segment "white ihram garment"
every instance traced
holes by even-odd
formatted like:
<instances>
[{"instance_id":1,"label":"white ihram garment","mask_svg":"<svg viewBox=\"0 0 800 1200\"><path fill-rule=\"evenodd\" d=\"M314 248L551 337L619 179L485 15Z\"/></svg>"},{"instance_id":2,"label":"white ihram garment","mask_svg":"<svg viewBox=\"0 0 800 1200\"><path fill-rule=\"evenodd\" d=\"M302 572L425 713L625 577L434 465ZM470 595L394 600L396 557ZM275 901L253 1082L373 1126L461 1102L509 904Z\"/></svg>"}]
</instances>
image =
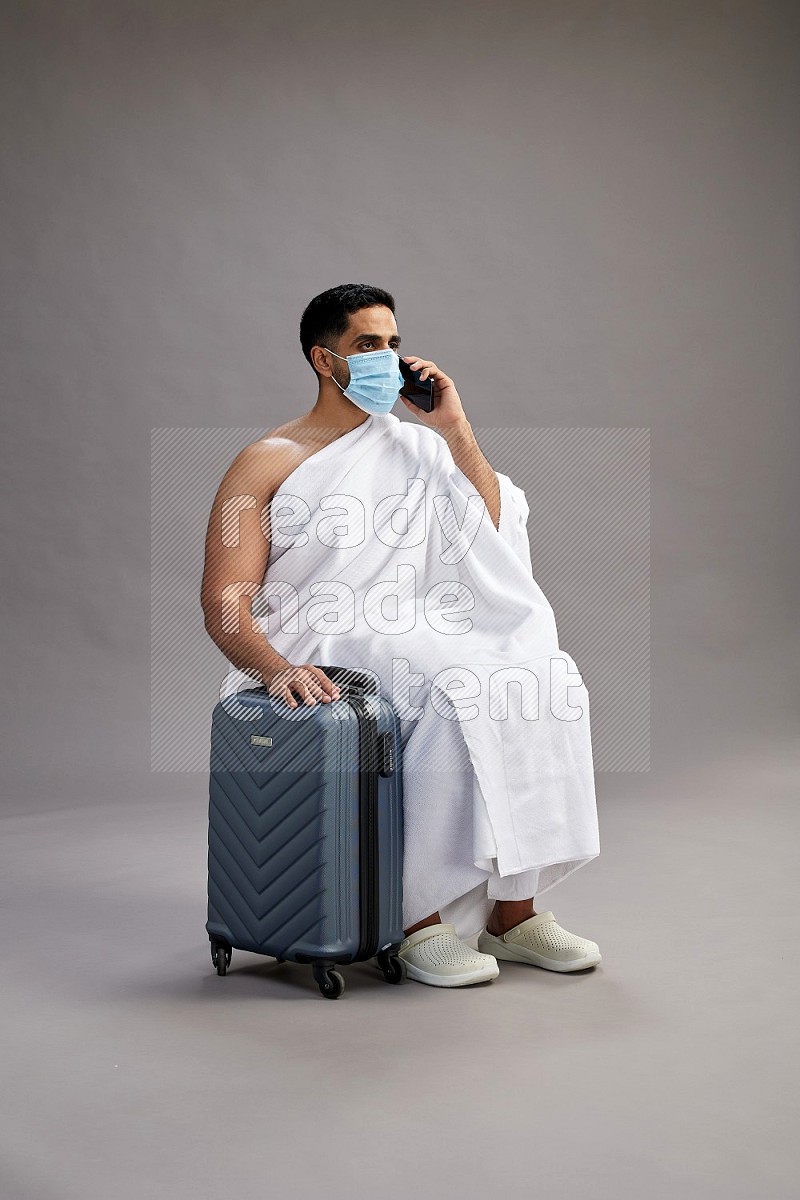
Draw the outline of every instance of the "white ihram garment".
<instances>
[{"instance_id":1,"label":"white ihram garment","mask_svg":"<svg viewBox=\"0 0 800 1200\"><path fill-rule=\"evenodd\" d=\"M484 926L494 899L522 899L542 893L600 854L587 691L573 658L559 647L554 611L533 577L526 523L529 508L523 491L498 471L501 496L500 529L495 529L480 493L455 463L444 438L427 426L377 414L305 459L283 482L269 505L270 554L263 584L252 605L253 616L272 646L290 662L338 665L374 672L401 719L404 787L404 928L437 911L465 938ZM222 695L258 685L252 677L230 665Z\"/></svg>"}]
</instances>

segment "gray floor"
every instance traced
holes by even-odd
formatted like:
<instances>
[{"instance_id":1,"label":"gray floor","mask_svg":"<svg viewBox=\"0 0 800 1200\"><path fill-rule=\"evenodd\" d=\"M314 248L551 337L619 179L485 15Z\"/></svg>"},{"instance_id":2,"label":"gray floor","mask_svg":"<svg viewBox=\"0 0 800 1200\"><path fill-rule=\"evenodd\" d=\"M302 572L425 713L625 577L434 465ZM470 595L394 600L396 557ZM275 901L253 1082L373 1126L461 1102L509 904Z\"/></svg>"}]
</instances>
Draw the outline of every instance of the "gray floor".
<instances>
[{"instance_id":1,"label":"gray floor","mask_svg":"<svg viewBox=\"0 0 800 1200\"><path fill-rule=\"evenodd\" d=\"M122 1200L281 1196L436 1195L440 1200L541 1195L563 1198L787 1198L797 1193L797 912L792 890L798 840L798 760L786 748L767 746L681 775L599 776L602 856L540 899L567 928L598 941L605 958L596 970L570 977L507 962L494 983L449 991L409 982L392 988L368 964L345 968L347 992L335 1003L322 999L307 969L237 952L228 978L213 974L204 930L206 809L201 776L194 802L86 807L2 820L4 945L3 1200Z\"/></svg>"}]
</instances>

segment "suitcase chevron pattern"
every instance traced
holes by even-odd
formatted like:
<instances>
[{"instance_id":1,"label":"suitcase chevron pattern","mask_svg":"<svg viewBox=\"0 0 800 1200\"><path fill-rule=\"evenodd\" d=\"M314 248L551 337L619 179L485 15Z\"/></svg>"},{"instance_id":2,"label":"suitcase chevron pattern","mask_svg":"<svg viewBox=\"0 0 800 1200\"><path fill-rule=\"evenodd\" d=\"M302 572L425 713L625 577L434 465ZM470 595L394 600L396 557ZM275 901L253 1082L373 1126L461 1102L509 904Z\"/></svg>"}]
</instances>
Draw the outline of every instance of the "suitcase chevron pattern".
<instances>
[{"instance_id":1,"label":"suitcase chevron pattern","mask_svg":"<svg viewBox=\"0 0 800 1200\"><path fill-rule=\"evenodd\" d=\"M405 936L402 927L402 777L398 718L387 698L343 687L333 668L323 668L342 688L342 700L295 710L269 697L262 687L238 694L238 717L222 702L215 707L212 721L208 845L208 932L218 973L225 974L233 948L311 964L323 995L340 995L344 982L333 966L375 955L390 982L398 973L394 951Z\"/></svg>"},{"instance_id":2,"label":"suitcase chevron pattern","mask_svg":"<svg viewBox=\"0 0 800 1200\"><path fill-rule=\"evenodd\" d=\"M326 889L314 885L322 874L323 816L318 804L313 779L301 778L263 807L269 779L262 788L247 774L218 775L215 785L215 800L210 813L209 846L210 862L209 919L223 924L233 932L240 947L258 952L267 944L283 949L308 935L322 941L321 901Z\"/></svg>"}]
</instances>

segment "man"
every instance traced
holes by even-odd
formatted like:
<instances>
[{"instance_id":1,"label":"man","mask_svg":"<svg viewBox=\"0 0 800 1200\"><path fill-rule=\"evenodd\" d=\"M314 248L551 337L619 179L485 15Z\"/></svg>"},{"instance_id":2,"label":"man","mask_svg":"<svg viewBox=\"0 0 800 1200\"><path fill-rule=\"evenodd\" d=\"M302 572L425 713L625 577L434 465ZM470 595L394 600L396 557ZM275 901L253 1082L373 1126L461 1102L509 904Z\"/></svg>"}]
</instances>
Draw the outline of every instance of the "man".
<instances>
[{"instance_id":1,"label":"man","mask_svg":"<svg viewBox=\"0 0 800 1200\"><path fill-rule=\"evenodd\" d=\"M532 576L524 492L490 466L478 446L454 383L433 361L407 354L402 360L435 386L435 406L429 414L400 397L417 422L401 422L390 413L402 385L394 298L381 288L347 283L316 296L302 313L300 345L318 380L314 408L241 450L220 483L210 516L202 594L207 631L229 660L233 687L264 685L289 705L331 703L339 689L313 661L374 669L386 687L399 679L423 681L424 673L407 671L411 658L440 672L423 686L425 706L400 704L404 779L404 941L400 949L411 978L438 987L464 986L497 977L498 957L563 972L592 968L601 960L597 943L562 930L551 911L536 913L533 897L599 854L586 690L573 681L583 704L539 705L540 666L546 667L552 692L557 664L581 680L574 662L558 645L553 611ZM533 678L536 696L521 695L522 715L509 717L496 688L511 673L524 690ZM281 602L281 627L276 631L255 612L265 593ZM451 697L449 672L463 663L464 676L454 684L482 702L463 709ZM457 934L480 914L484 919L477 952ZM331 510L331 498L362 526L358 536ZM320 579L334 594L330 610L319 616ZM283 601L296 602L290 629L283 628ZM404 499L410 502L403 532L393 521ZM386 618L386 589L396 601L398 618ZM472 614L459 622L453 600ZM237 537L225 538L226 522L236 524ZM318 518L316 541L305 531ZM288 510L290 528L277 527Z\"/></svg>"}]
</instances>

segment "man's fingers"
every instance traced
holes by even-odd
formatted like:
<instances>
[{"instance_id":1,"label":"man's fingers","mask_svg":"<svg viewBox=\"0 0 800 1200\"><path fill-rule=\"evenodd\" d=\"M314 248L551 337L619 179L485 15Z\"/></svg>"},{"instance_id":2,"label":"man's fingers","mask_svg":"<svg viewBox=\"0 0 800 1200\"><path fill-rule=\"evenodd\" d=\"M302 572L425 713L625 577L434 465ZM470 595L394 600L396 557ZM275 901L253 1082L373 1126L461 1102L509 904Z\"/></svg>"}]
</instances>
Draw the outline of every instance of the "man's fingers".
<instances>
[{"instance_id":1,"label":"man's fingers","mask_svg":"<svg viewBox=\"0 0 800 1200\"><path fill-rule=\"evenodd\" d=\"M291 686L303 691L301 697L306 704L310 706L317 702L315 698L322 695L321 689L315 680L309 678L293 682Z\"/></svg>"},{"instance_id":2,"label":"man's fingers","mask_svg":"<svg viewBox=\"0 0 800 1200\"><path fill-rule=\"evenodd\" d=\"M297 708L297 701L292 693L296 692L303 703L310 707L316 704L318 700L328 703L340 697L339 687L322 671L312 664L305 664L301 666L288 668L273 679L270 691L283 699L293 708Z\"/></svg>"},{"instance_id":3,"label":"man's fingers","mask_svg":"<svg viewBox=\"0 0 800 1200\"><path fill-rule=\"evenodd\" d=\"M415 356L404 356L404 360L411 366L414 371L420 371L420 381L426 379L439 370L436 364L430 360L424 360Z\"/></svg>"},{"instance_id":4,"label":"man's fingers","mask_svg":"<svg viewBox=\"0 0 800 1200\"><path fill-rule=\"evenodd\" d=\"M318 700L328 702L339 697L339 690L327 676L316 667L309 666L301 669L303 673L301 678L298 682L298 686L304 688L304 702L309 706L313 706Z\"/></svg>"},{"instance_id":5,"label":"man's fingers","mask_svg":"<svg viewBox=\"0 0 800 1200\"><path fill-rule=\"evenodd\" d=\"M315 676L324 692L334 699L339 697L340 693L338 685L326 675L324 671L318 667L312 666L308 668Z\"/></svg>"}]
</instances>

